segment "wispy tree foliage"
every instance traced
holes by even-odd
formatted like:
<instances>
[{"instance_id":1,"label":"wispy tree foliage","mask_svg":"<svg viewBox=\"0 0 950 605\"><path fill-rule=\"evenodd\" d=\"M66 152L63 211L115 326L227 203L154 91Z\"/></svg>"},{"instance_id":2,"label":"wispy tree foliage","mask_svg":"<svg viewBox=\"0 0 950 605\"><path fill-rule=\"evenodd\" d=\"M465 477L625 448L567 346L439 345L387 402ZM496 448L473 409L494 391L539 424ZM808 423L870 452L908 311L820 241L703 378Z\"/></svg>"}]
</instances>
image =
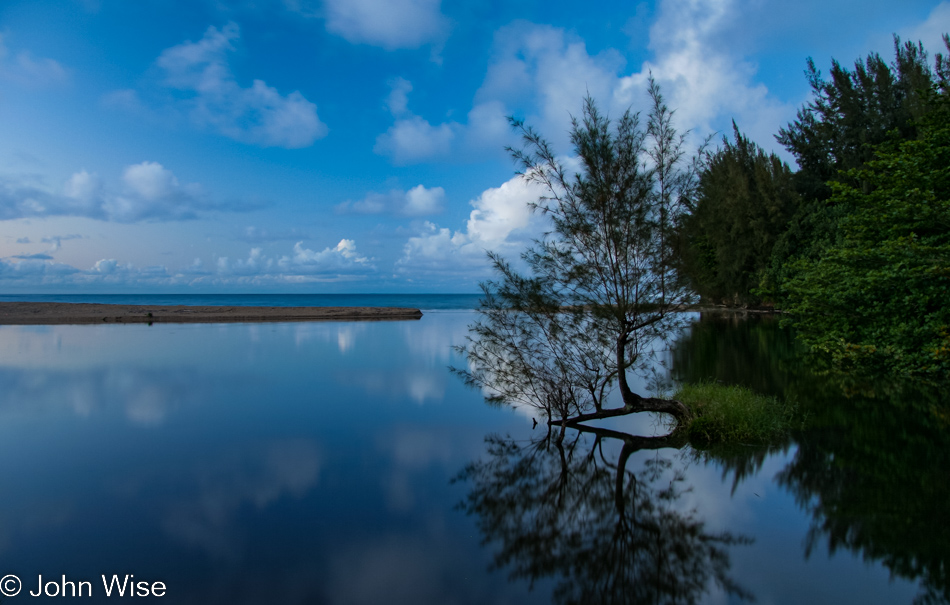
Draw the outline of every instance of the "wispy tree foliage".
<instances>
[{"instance_id":1,"label":"wispy tree foliage","mask_svg":"<svg viewBox=\"0 0 950 605\"><path fill-rule=\"evenodd\" d=\"M511 124L522 133L523 149L509 149L526 180L540 185L546 194L534 204L535 210L550 218L552 231L522 254L530 272L524 276L498 255L489 255L500 278L483 284L485 299L468 346L469 369L461 372L470 383L487 389L495 401L535 406L561 425L643 411L667 412L682 420L690 415L682 403L633 393L626 374L643 365L654 343L668 334L676 322L674 311L691 300L692 293L679 278L673 258L673 226L695 188L699 165L683 156L683 137L677 134L658 87L651 82L652 107L644 128L637 115L628 110L614 123L600 112L592 98L586 100L582 118L572 120L571 139L579 169L570 172L541 134L517 120ZM608 408L608 394L618 387L624 406Z\"/></svg>"}]
</instances>

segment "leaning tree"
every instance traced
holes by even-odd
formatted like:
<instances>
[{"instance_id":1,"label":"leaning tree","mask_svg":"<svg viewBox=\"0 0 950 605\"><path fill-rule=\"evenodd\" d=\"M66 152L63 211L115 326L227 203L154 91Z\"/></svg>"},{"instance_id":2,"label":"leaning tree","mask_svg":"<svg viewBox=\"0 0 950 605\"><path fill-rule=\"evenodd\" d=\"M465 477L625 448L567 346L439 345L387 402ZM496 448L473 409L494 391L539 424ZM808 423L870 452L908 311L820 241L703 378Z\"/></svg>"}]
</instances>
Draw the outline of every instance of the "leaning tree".
<instances>
[{"instance_id":1,"label":"leaning tree","mask_svg":"<svg viewBox=\"0 0 950 605\"><path fill-rule=\"evenodd\" d=\"M699 169L698 160L683 157L684 136L677 134L658 87L650 82L651 109L644 127L637 114L628 110L614 123L599 111L591 97L586 99L582 118L573 120L570 135L574 150L569 169L545 139L521 121L511 120L525 144L519 149L508 148L526 181L540 185L544 192L532 208L550 218L551 231L521 254L529 270L524 275L497 254L488 253L500 278L481 284L486 296L466 347L469 367L460 372L470 384L485 389L490 400L536 407L548 416L549 422L566 427L588 421L639 412L668 413L680 423L691 415L682 402L637 394L631 389L627 373L646 367L650 350L673 329L679 311L691 301L691 293L676 273L673 231L694 190ZM608 398L618 388L623 406L609 405Z\"/></svg>"}]
</instances>

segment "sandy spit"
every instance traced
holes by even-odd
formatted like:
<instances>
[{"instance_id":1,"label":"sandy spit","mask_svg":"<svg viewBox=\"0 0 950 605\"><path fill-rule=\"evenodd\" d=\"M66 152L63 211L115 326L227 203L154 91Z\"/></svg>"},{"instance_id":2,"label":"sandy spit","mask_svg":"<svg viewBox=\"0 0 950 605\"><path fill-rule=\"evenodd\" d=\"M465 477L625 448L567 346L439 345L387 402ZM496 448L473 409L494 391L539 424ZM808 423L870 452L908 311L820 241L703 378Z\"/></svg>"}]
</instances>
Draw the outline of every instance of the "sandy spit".
<instances>
[{"instance_id":1,"label":"sandy spit","mask_svg":"<svg viewBox=\"0 0 950 605\"><path fill-rule=\"evenodd\" d=\"M77 303L21 302L0 302L0 324L38 325L59 324L146 323L192 323L304 321L363 320L409 320L422 318L420 309L384 307L270 307L126 305Z\"/></svg>"}]
</instances>

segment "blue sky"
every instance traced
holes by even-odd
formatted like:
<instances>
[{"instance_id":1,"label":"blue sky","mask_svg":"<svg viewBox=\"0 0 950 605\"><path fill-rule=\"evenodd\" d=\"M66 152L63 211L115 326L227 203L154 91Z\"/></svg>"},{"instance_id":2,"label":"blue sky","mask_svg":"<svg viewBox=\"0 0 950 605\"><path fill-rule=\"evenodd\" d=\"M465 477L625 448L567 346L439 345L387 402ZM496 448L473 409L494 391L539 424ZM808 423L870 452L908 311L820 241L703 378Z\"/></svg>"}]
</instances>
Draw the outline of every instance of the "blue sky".
<instances>
[{"instance_id":1,"label":"blue sky","mask_svg":"<svg viewBox=\"0 0 950 605\"><path fill-rule=\"evenodd\" d=\"M610 115L645 108L646 79L651 72L676 113L677 127L697 140L710 132L729 132L731 119L762 146L781 152L772 137L810 96L803 71L809 55L826 72L833 56L846 65L874 50L892 58L892 34L923 43L932 54L942 49L940 34L950 30L950 2L874 0L852 1L689 0L560 2L532 0L455 3L436 0L5 0L0 6L0 293L63 292L475 292L479 281L490 276L485 249L513 257L546 227L526 206L539 194L518 180L503 147L517 142L505 119L510 115L525 119L568 155L566 129L588 91Z\"/></svg>"}]
</instances>

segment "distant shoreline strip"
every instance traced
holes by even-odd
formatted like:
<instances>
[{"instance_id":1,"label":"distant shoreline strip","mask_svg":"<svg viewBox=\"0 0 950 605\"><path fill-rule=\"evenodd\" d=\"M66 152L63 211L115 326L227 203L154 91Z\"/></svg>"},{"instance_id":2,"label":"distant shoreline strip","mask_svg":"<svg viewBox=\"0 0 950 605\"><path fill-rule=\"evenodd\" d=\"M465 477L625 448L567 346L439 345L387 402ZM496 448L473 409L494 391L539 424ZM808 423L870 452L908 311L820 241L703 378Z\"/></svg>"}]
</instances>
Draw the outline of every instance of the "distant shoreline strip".
<instances>
[{"instance_id":1,"label":"distant shoreline strip","mask_svg":"<svg viewBox=\"0 0 950 605\"><path fill-rule=\"evenodd\" d=\"M418 320L423 314L419 309L391 307L267 307L229 306L147 305L102 304L92 303L6 302L0 302L0 325L104 324L103 323L237 323L328 321Z\"/></svg>"}]
</instances>

